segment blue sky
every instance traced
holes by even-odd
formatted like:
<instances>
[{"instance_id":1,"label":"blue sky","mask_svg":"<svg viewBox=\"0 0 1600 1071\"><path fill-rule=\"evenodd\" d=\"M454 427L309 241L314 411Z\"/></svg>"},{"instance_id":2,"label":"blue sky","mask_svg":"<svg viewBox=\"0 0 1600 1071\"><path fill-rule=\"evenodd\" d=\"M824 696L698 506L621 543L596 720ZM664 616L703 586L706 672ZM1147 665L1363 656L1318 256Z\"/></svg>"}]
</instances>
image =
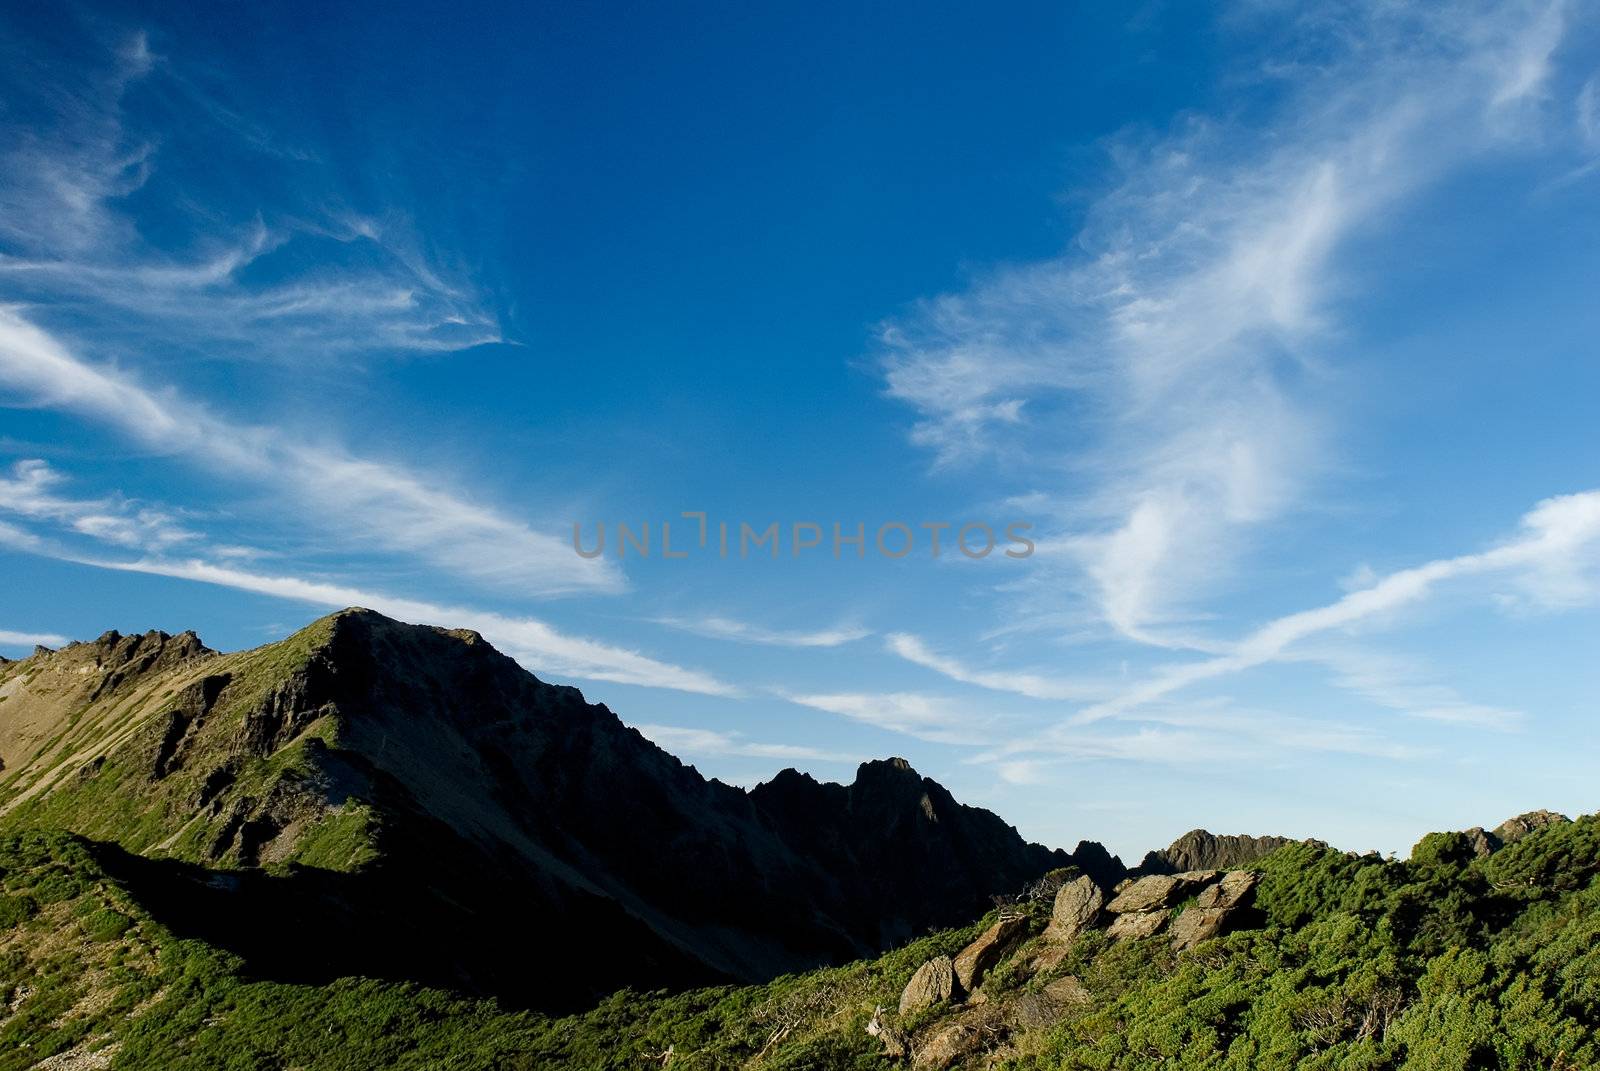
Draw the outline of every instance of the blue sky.
<instances>
[{"instance_id":1,"label":"blue sky","mask_svg":"<svg viewBox=\"0 0 1600 1071\"><path fill-rule=\"evenodd\" d=\"M861 759L895 754L1052 845L1093 837L1132 857L1190 828L1319 836L1345 847L1404 851L1425 830L1493 822L1536 806L1593 811L1600 630L1600 37L1590 4L1353 3L1311 16L1271 2L1219 6L699 5L261 7L81 6L7 13L0 49L0 654L121 630L193 628L219 649L256 646L347 603L481 632L543 678L571 682L707 774L749 785L790 764L841 781ZM684 512L786 532L781 557L579 558L571 527L672 522L676 546L697 526ZM1032 523L1030 558L933 556L924 523ZM919 540L906 558L831 556L829 531L904 522ZM791 553L797 523L821 525L823 548Z\"/></svg>"}]
</instances>

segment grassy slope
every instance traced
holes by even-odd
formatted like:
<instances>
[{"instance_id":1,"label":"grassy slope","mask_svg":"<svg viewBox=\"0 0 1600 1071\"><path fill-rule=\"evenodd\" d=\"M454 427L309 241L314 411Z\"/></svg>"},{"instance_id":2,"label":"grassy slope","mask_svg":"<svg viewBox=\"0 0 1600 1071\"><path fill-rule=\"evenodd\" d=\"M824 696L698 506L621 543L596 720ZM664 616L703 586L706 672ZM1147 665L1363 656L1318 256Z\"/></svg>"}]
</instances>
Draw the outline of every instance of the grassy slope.
<instances>
[{"instance_id":1,"label":"grassy slope","mask_svg":"<svg viewBox=\"0 0 1600 1071\"><path fill-rule=\"evenodd\" d=\"M236 851L211 852L233 801L268 799L274 791L305 784L309 800L322 794L315 786L319 773L310 751L318 743L335 744L338 727L326 718L310 724L287 746L268 756L241 754L237 746L247 715L304 666L330 637L330 618L321 619L284 641L248 651L206 657L135 678L106 695L90 698L90 688L101 676L93 668L95 645L72 646L36 662L16 662L0 669L0 684L22 677L5 714L17 719L19 707L30 703L51 731L0 774L0 829L57 828L120 844L137 853L228 866L239 864ZM374 856L369 812L353 802L322 809L271 863L277 868L289 862L340 870L357 870ZM168 716L186 689L207 677L226 677L228 682L212 708L186 741L183 765L158 780L150 771ZM234 779L202 808L207 776L226 763Z\"/></svg>"},{"instance_id":2,"label":"grassy slope","mask_svg":"<svg viewBox=\"0 0 1600 1071\"><path fill-rule=\"evenodd\" d=\"M1264 863L1259 899L1268 927L1236 933L1174 960L1164 939L1108 945L1101 934L1086 935L1057 970L1029 978L1026 946L994 971L984 990L1000 1006L1068 971L1079 976L1094 997L1092 1003L995 1043L1012 1066L1032 1068L1537 1069L1575 1071L1600 1065L1600 818L1543 829L1483 861L1455 833L1428 837L1408 863L1349 856L1310 845L1285 847ZM670 1048L672 1068L866 1068L891 1066L863 1028L876 1005L894 1009L900 989L924 958L961 947L977 928L934 934L880 959L776 980L768 985L649 995L620 993L583 1016L549 1019L410 985L350 979L319 988L245 980L238 960L198 942L177 940L142 912L133 893L105 877L84 842L61 834L29 833L0 842L0 1071L25 1067L53 1052L117 1043L114 1066L137 1068L658 1068ZM960 1011L938 1007L901 1026L924 1040ZM528 970L562 972L562 963L528 963Z\"/></svg>"}]
</instances>

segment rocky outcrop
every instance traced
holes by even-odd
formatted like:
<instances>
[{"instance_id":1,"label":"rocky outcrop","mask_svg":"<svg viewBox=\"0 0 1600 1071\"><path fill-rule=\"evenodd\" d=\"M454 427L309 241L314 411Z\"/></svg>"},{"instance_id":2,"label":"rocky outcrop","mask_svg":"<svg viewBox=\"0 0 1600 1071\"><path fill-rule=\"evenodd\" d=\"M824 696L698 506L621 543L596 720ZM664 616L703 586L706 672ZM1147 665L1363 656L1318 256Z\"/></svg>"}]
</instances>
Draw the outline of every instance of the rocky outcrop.
<instances>
[{"instance_id":1,"label":"rocky outcrop","mask_svg":"<svg viewBox=\"0 0 1600 1071\"><path fill-rule=\"evenodd\" d=\"M1102 845L1096 841L1081 840L1070 854L1072 865L1102 888L1110 888L1127 875L1128 870L1119 857L1111 853Z\"/></svg>"},{"instance_id":2,"label":"rocky outcrop","mask_svg":"<svg viewBox=\"0 0 1600 1071\"><path fill-rule=\"evenodd\" d=\"M1215 835L1203 829L1195 829L1177 838L1167 849L1149 852L1136 870L1138 874L1169 874L1187 871L1234 869L1257 861L1281 847L1295 842L1289 838L1275 836Z\"/></svg>"},{"instance_id":3,"label":"rocky outcrop","mask_svg":"<svg viewBox=\"0 0 1600 1071\"><path fill-rule=\"evenodd\" d=\"M1559 813L1547 810L1537 810L1509 819L1497 826L1492 835L1500 842L1497 846L1514 843L1531 833L1546 826L1566 823L1570 821L1568 817Z\"/></svg>"},{"instance_id":4,"label":"rocky outcrop","mask_svg":"<svg viewBox=\"0 0 1600 1071\"><path fill-rule=\"evenodd\" d=\"M1487 831L1481 826L1469 828L1462 833L1471 852L1477 858L1487 857L1508 844L1514 843L1541 828L1571 821L1564 815L1547 810L1537 810L1514 817L1503 822L1492 831Z\"/></svg>"},{"instance_id":5,"label":"rocky outcrop","mask_svg":"<svg viewBox=\"0 0 1600 1071\"><path fill-rule=\"evenodd\" d=\"M1064 1005L1091 1003L1092 996L1077 976L1065 975L1050 982L1043 987L1043 993Z\"/></svg>"},{"instance_id":6,"label":"rocky outcrop","mask_svg":"<svg viewBox=\"0 0 1600 1071\"><path fill-rule=\"evenodd\" d=\"M952 960L946 956L939 956L925 962L913 975L901 995L897 1009L901 1016L912 1014L938 1003L949 1001L954 994L956 977Z\"/></svg>"},{"instance_id":7,"label":"rocky outcrop","mask_svg":"<svg viewBox=\"0 0 1600 1071\"><path fill-rule=\"evenodd\" d=\"M1163 908L1154 910L1133 912L1117 915L1112 922L1107 931L1108 936L1115 940L1126 940L1146 938L1155 935L1164 927L1170 914L1168 909Z\"/></svg>"},{"instance_id":8,"label":"rocky outcrop","mask_svg":"<svg viewBox=\"0 0 1600 1071\"><path fill-rule=\"evenodd\" d=\"M1169 875L1152 875L1136 879L1119 893L1106 907L1108 911L1121 914L1147 911L1172 906L1189 894L1216 880L1218 871L1192 871Z\"/></svg>"},{"instance_id":9,"label":"rocky outcrop","mask_svg":"<svg viewBox=\"0 0 1600 1071\"><path fill-rule=\"evenodd\" d=\"M981 981L983 976L999 959L1008 948L1027 928L1026 915L1003 915L981 935L967 946L954 958L953 965L956 981L964 991L971 993Z\"/></svg>"},{"instance_id":10,"label":"rocky outcrop","mask_svg":"<svg viewBox=\"0 0 1600 1071\"><path fill-rule=\"evenodd\" d=\"M1166 875L1150 875L1127 882L1104 910L1113 916L1106 934L1116 941L1148 938L1168 929L1175 951L1185 951L1210 938L1221 935L1239 921L1249 904L1260 875L1254 872L1205 870Z\"/></svg>"},{"instance_id":11,"label":"rocky outcrop","mask_svg":"<svg viewBox=\"0 0 1600 1071\"><path fill-rule=\"evenodd\" d=\"M1083 875L1063 885L1056 895L1047 932L1051 940L1065 943L1073 941L1084 929L1094 925L1104 905L1104 895L1099 886L1087 875Z\"/></svg>"},{"instance_id":12,"label":"rocky outcrop","mask_svg":"<svg viewBox=\"0 0 1600 1071\"><path fill-rule=\"evenodd\" d=\"M1500 847L1502 843L1499 837L1494 834L1488 832L1480 826L1463 831L1469 846L1475 857L1482 858L1489 856Z\"/></svg>"},{"instance_id":13,"label":"rocky outcrop","mask_svg":"<svg viewBox=\"0 0 1600 1071\"><path fill-rule=\"evenodd\" d=\"M1230 913L1229 909L1191 906L1180 913L1172 922L1170 933L1174 949L1178 951L1188 950L1205 940L1220 935Z\"/></svg>"},{"instance_id":14,"label":"rocky outcrop","mask_svg":"<svg viewBox=\"0 0 1600 1071\"><path fill-rule=\"evenodd\" d=\"M1245 906L1259 880L1259 873L1252 871L1229 871L1221 876L1219 881L1202 889L1196 898L1196 906L1205 909L1230 909Z\"/></svg>"}]
</instances>

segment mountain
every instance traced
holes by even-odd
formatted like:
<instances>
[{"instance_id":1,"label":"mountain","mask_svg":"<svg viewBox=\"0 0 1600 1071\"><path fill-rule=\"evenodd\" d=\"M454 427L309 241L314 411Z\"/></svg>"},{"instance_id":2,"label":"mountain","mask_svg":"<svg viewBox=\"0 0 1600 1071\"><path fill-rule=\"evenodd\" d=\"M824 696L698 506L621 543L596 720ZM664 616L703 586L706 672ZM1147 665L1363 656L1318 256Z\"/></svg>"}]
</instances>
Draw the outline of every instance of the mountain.
<instances>
[{"instance_id":1,"label":"mountain","mask_svg":"<svg viewBox=\"0 0 1600 1071\"><path fill-rule=\"evenodd\" d=\"M577 1006L615 988L754 980L875 954L934 928L960 923L1049 870L1071 866L1119 877L1122 865L1096 844L1071 854L1028 843L992 813L965 806L898 759L863 764L851 785L822 784L791 769L748 792L702 777L572 688L543 683L472 632L404 624L355 608L325 618L280 643L228 655L209 650L194 634L107 635L0 667L0 829L64 829L96 841L98 866L136 887L161 924L235 952L260 975L314 983L349 974L412 980L544 1007Z\"/></svg>"},{"instance_id":2,"label":"mountain","mask_svg":"<svg viewBox=\"0 0 1600 1071\"><path fill-rule=\"evenodd\" d=\"M946 1069L1493 1068L1499 1071L1575 1071L1600 1062L1600 819L1533 811L1494 827L1427 835L1406 860L1339 852L1320 842L1189 832L1130 871L1093 841L1068 853L1041 848L895 759L863 764L851 785L824 784L791 769L747 792L702 777L572 690L540 683L470 632L411 626L352 609L262 649L219 655L191 633L104 637L0 665L0 1071L437 1068L528 1071L558 1068Z\"/></svg>"}]
</instances>

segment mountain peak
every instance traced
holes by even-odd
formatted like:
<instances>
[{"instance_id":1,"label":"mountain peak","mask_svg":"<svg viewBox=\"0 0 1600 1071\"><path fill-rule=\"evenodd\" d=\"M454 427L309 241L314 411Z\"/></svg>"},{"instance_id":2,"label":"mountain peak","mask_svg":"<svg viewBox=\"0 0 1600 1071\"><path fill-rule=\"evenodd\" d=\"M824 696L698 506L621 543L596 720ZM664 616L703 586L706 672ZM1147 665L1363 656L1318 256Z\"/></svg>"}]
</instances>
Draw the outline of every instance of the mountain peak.
<instances>
[{"instance_id":1,"label":"mountain peak","mask_svg":"<svg viewBox=\"0 0 1600 1071\"><path fill-rule=\"evenodd\" d=\"M856 783L875 781L891 781L920 782L922 778L906 759L899 757L890 757L883 759L873 759L859 764L856 774Z\"/></svg>"}]
</instances>

